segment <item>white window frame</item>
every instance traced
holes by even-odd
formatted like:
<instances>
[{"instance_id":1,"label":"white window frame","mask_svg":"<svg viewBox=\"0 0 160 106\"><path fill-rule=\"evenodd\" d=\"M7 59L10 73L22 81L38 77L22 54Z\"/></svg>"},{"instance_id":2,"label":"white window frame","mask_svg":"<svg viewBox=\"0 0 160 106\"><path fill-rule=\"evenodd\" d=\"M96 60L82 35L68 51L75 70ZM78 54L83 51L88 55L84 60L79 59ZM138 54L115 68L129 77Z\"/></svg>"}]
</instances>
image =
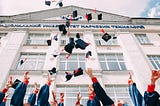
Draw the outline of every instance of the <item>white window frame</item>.
<instances>
[{"instance_id":1,"label":"white window frame","mask_svg":"<svg viewBox=\"0 0 160 106\"><path fill-rule=\"evenodd\" d=\"M146 34L135 34L136 37L140 44L150 44L151 43L148 38Z\"/></svg>"},{"instance_id":2,"label":"white window frame","mask_svg":"<svg viewBox=\"0 0 160 106\"><path fill-rule=\"evenodd\" d=\"M126 71L127 69L125 63L124 57L123 54L119 53L104 54L103 54L99 53L98 56L99 60L102 70L106 71L104 70L111 71ZM115 70L108 68L110 67L109 63L111 63L114 62L118 64L118 69L113 69ZM102 64L102 62L105 63L106 67L106 69L103 69ZM108 59L107 57L109 56L114 57L114 61L113 59ZM124 65L124 69L121 68L123 68L120 63L123 63ZM100 57L102 54L103 58L100 58ZM118 56L123 56L121 58Z\"/></svg>"},{"instance_id":3,"label":"white window frame","mask_svg":"<svg viewBox=\"0 0 160 106\"><path fill-rule=\"evenodd\" d=\"M81 53L82 54L73 54L68 58L70 59L65 59L66 55L67 54L62 54L58 57L60 57L59 64L59 70L72 70L76 69L80 67L83 69L85 69L86 66L85 65L85 54ZM70 62L77 63L78 66L74 66L73 64L74 68L72 69L73 68L69 69L68 67L68 63ZM64 69L61 64L62 63L66 64L64 65ZM82 64L80 63L84 64L84 66L79 65ZM84 58L81 58L81 56L84 56ZM74 58L75 57L77 58Z\"/></svg>"},{"instance_id":4,"label":"white window frame","mask_svg":"<svg viewBox=\"0 0 160 106\"><path fill-rule=\"evenodd\" d=\"M126 102L129 106L133 106L132 102L130 98L128 85L105 85L105 89L107 94L114 102L115 103L117 103L118 100L124 100L124 102Z\"/></svg>"},{"instance_id":5,"label":"white window frame","mask_svg":"<svg viewBox=\"0 0 160 106\"><path fill-rule=\"evenodd\" d=\"M47 40L51 39L50 34L51 33L29 33L27 38L26 41L26 45L47 45Z\"/></svg>"},{"instance_id":6,"label":"white window frame","mask_svg":"<svg viewBox=\"0 0 160 106\"><path fill-rule=\"evenodd\" d=\"M21 53L20 58L17 65L16 70L43 70L44 63L46 56L46 54L44 53ZM23 61L25 62L21 65L20 66L20 61L23 60L25 60L25 58L27 58L26 61ZM28 67L32 66L32 68L31 69ZM40 65L41 68L39 68ZM34 63L36 64L33 64Z\"/></svg>"},{"instance_id":7,"label":"white window frame","mask_svg":"<svg viewBox=\"0 0 160 106\"><path fill-rule=\"evenodd\" d=\"M115 34L109 34L113 37L111 39L107 41L107 42L102 39L102 34L95 33L94 35L94 39L97 46L104 46L115 45L119 45L117 39L113 39L114 36L115 38Z\"/></svg>"},{"instance_id":8,"label":"white window frame","mask_svg":"<svg viewBox=\"0 0 160 106\"><path fill-rule=\"evenodd\" d=\"M160 70L160 55L148 55L148 58L154 68L155 69Z\"/></svg>"}]
</instances>

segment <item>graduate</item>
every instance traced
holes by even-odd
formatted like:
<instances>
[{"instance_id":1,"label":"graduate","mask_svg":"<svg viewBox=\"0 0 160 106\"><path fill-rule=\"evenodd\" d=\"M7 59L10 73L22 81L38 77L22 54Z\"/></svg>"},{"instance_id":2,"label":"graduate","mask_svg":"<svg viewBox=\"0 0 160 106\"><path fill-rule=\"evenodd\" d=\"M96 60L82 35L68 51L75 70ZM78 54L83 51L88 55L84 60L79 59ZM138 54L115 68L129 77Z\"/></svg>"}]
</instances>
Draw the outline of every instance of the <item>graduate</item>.
<instances>
[{"instance_id":1,"label":"graduate","mask_svg":"<svg viewBox=\"0 0 160 106\"><path fill-rule=\"evenodd\" d=\"M49 96L49 89L51 84L53 80L52 80L50 75L48 72L48 77L46 83L40 88L37 100L37 106L50 106L50 103L48 102Z\"/></svg>"},{"instance_id":2,"label":"graduate","mask_svg":"<svg viewBox=\"0 0 160 106\"><path fill-rule=\"evenodd\" d=\"M27 103L24 104L24 106L35 106L36 98L39 90L38 85L36 82L34 84L35 88L31 94L29 95Z\"/></svg>"},{"instance_id":3,"label":"graduate","mask_svg":"<svg viewBox=\"0 0 160 106\"><path fill-rule=\"evenodd\" d=\"M115 105L114 105L114 101L109 97L101 86L96 77L93 75L91 67L90 69L89 67L86 71L86 72L89 76L91 79L93 83L93 86L92 84L95 93L99 101L101 101L102 105L104 106L127 106L127 105L124 101L120 100L116 102L118 103ZM92 106L94 106L93 104Z\"/></svg>"},{"instance_id":4,"label":"graduate","mask_svg":"<svg viewBox=\"0 0 160 106\"><path fill-rule=\"evenodd\" d=\"M144 97L142 96L136 86L136 82L135 84L132 79L131 73L129 73L128 86L129 84L129 93L132 101L134 105L135 106L160 106L160 99L159 101L160 96L159 93L154 90L155 88L156 81L160 78L160 71L154 70L152 70L151 75L151 82L148 86L148 87L146 92L145 90Z\"/></svg>"},{"instance_id":5,"label":"graduate","mask_svg":"<svg viewBox=\"0 0 160 106\"><path fill-rule=\"evenodd\" d=\"M82 106L84 105L80 104L80 102L82 98L81 94L80 93L79 91L77 94L77 100L75 106Z\"/></svg>"},{"instance_id":6,"label":"graduate","mask_svg":"<svg viewBox=\"0 0 160 106\"><path fill-rule=\"evenodd\" d=\"M29 77L28 76L29 72L27 70L24 74L24 77L23 82L19 82L15 89L15 90L11 98L11 102L10 105L13 106L23 106L23 102L25 95L28 83L29 83Z\"/></svg>"}]
</instances>

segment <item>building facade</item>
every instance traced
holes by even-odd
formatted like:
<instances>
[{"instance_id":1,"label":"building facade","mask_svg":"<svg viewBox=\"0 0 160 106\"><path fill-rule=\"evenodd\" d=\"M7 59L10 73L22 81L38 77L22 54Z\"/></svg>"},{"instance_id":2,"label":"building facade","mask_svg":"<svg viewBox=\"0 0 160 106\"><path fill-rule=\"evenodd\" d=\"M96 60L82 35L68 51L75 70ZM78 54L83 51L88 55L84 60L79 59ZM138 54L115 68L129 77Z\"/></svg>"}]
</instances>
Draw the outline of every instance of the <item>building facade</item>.
<instances>
[{"instance_id":1,"label":"building facade","mask_svg":"<svg viewBox=\"0 0 160 106\"><path fill-rule=\"evenodd\" d=\"M73 6L68 6L60 8L21 14L10 16L0 16L0 65L1 69L0 85L1 89L3 88L10 75L12 75L13 79L23 79L23 73L27 70L29 71L30 81L26 92L25 101L34 88L33 84L35 81L41 86L46 82L48 70L51 70L54 66L57 69L55 74L51 75L55 80L49 89L57 92L57 97L58 99L60 91L65 93L64 101L66 106L74 106L77 97L77 93L81 91L82 99L81 104L85 105L88 98L88 85L92 83L90 79L85 72L82 76L74 77L70 81L66 81L65 72L71 72L80 67L84 70L88 68L92 68L95 75L100 83L107 93L115 102L120 99L124 100L131 106L132 104L128 92L128 73L131 72L139 90L143 94L150 82L150 78L151 70L156 69L160 70L160 19L156 18L132 18L115 14L99 11L94 11L91 9ZM80 37L87 42L91 44L84 50L74 48L70 57L66 60L66 51L64 51L64 47L69 41L69 36L76 39L76 33L80 33ZM60 32L57 25L65 24L66 20L76 9L78 13L77 20L70 21L70 27L65 35ZM103 34L100 29L102 29L110 35L111 35L111 39L106 42L102 39ZM86 13L92 13L92 20L88 21L84 18ZM7 103L8 105L14 89L10 89ZM91 50L92 54L88 60L85 56L86 52ZM159 92L160 85L160 81L157 82L156 90ZM49 40L52 39L51 47L47 45L47 40ZM56 50L61 53L56 57L53 56ZM102 14L102 20L97 19L97 14ZM52 38L56 35L58 39L57 41ZM24 63L21 64L21 60L25 60ZM50 94L50 100L52 100L52 96Z\"/></svg>"}]
</instances>

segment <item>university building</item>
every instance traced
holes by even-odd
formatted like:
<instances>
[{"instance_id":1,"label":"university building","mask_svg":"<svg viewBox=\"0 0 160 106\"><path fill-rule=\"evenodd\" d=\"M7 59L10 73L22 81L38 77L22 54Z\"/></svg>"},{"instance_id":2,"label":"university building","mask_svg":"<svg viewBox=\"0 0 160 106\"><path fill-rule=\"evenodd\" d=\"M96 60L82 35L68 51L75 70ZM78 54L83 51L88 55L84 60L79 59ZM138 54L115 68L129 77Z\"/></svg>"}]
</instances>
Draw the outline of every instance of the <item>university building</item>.
<instances>
[{"instance_id":1,"label":"university building","mask_svg":"<svg viewBox=\"0 0 160 106\"><path fill-rule=\"evenodd\" d=\"M56 73L54 73L50 76L55 80L50 87L50 91L53 90L57 93L57 100L59 97L59 93L64 92L65 94L64 100L65 106L74 106L77 97L77 93L81 91L82 98L81 103L85 106L88 99L88 85L92 83L91 80L85 72L88 67L93 69L94 74L98 79L98 80L107 93L115 102L120 99L124 100L131 106L132 104L128 92L128 73L131 72L139 90L143 95L150 81L151 70L160 69L160 18L133 18L105 12L100 10L94 11L91 9L74 6L67 6L65 7L52 9L9 16L0 16L0 88L3 88L10 75L13 77L13 80L18 79L22 81L24 72L28 69L30 79L25 98L25 102L34 88L33 84L36 82L41 86L46 83L48 70L51 70L54 66L56 69ZM84 49L74 48L71 55L67 60L66 56L68 53L64 50L64 46L68 44L69 40L69 36L76 40L76 34L80 32L80 38L86 42L91 44ZM66 81L65 72L72 72L80 67L84 70L82 75L75 77L73 76L70 81ZM64 24L71 18L70 28L66 28L67 32L66 35L59 31L59 25ZM103 29L112 37L107 42L102 39L103 33L100 31ZM8 92L9 96L7 102L8 106L14 90L12 87ZM92 13L92 20L87 21L84 15ZM156 90L160 93L160 81L157 82ZM72 14L76 9L78 15L71 19ZM91 51L92 55L88 58L86 58L86 52ZM58 50L59 54L56 58L52 55ZM102 14L102 20L98 20L97 15ZM47 40L51 40L52 38L50 47L47 44ZM57 41L53 39L56 34L57 36ZM50 100L52 100L52 96L50 93ZM25 60L22 64L20 60Z\"/></svg>"}]
</instances>

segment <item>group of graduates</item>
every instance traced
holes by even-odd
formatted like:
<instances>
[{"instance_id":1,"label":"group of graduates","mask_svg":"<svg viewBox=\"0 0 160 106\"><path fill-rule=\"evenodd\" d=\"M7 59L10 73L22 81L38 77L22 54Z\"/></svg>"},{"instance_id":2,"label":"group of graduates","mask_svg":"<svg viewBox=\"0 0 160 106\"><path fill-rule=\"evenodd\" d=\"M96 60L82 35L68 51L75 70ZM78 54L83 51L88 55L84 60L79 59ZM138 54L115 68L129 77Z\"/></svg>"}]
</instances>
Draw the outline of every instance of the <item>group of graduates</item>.
<instances>
[{"instance_id":1,"label":"group of graduates","mask_svg":"<svg viewBox=\"0 0 160 106\"><path fill-rule=\"evenodd\" d=\"M26 103L24 103L24 97L26 92L27 86L29 82L29 78L28 76L29 72L27 70L24 74L24 78L22 82L19 82L17 86L16 87L11 99L10 106L35 106L36 103L37 105L38 106L64 106L64 93L60 93L60 97L57 101L56 94L53 90L52 92L53 100L52 99L49 103L49 91L50 86L53 81L51 78L50 74L48 74L47 80L45 84L39 89L36 82L34 85L35 85L35 88L31 94L30 94ZM151 84L148 85L148 88L146 92L145 90L144 96L142 96L136 86L136 83L133 82L131 74L129 72L128 86L129 84L129 93L134 106L160 106L160 99L159 101L160 96L159 93L154 90L156 81L160 78L160 71L154 70L151 73ZM101 104L104 106L129 106L127 103L127 101L119 100L115 104L114 102L107 94L100 84L95 76L94 76L91 68L87 68L86 72L91 79L92 81L92 85L89 85L88 90L88 100L86 104L88 106L101 106ZM12 77L10 77L6 84L6 85L2 91L0 91L0 106L5 106L5 102L7 101L7 97L6 93L11 86L12 88L13 83L12 81ZM84 105L80 104L82 96L81 95L79 91L77 94L77 101L75 101L75 106L82 106Z\"/></svg>"}]
</instances>

